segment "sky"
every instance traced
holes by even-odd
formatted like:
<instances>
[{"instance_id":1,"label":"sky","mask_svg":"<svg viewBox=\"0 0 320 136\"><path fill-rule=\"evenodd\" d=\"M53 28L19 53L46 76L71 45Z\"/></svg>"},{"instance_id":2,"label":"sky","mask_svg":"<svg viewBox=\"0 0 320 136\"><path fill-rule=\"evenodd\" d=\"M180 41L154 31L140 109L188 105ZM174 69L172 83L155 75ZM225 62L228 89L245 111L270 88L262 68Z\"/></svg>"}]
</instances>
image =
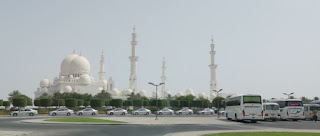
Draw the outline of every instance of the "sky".
<instances>
[{"instance_id":1,"label":"sky","mask_svg":"<svg viewBox=\"0 0 320 136\"><path fill-rule=\"evenodd\" d=\"M201 92L209 93L210 84L210 40L213 35L215 44L217 69L217 82L218 88L222 88L224 93L239 94L261 94L265 99L285 97L283 92L294 92L295 97L305 96L311 98L320 95L319 79L320 75L320 26L320 1L314 0L218 0L163 0L159 1L141 0L97 0L93 1L79 0L55 1L42 0L14 1L0 0L0 84L0 99L6 100L10 92L17 90L33 98L34 94L41 80L46 77L52 81L60 72L60 65L63 59L75 50L89 60L91 65L91 75L98 81L99 62L101 50L105 51L105 67L107 79L111 76L115 81L116 87L120 90L127 89L129 85L130 63L129 58L131 51L131 40L132 26L136 26L138 44L136 48L136 53L139 58L137 65L138 89L145 89L150 96L155 87L148 85L148 82L160 83L162 58L165 57L167 64L167 77L166 88L175 94L180 90L184 92L191 87L196 95Z\"/></svg>"}]
</instances>

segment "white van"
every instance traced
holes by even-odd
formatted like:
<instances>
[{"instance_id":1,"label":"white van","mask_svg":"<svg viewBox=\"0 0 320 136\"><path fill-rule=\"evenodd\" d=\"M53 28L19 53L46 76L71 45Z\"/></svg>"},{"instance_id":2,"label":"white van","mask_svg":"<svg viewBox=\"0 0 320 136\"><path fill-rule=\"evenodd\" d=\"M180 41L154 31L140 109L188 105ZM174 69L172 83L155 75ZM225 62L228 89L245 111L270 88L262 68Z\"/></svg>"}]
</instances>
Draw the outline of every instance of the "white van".
<instances>
[{"instance_id":1,"label":"white van","mask_svg":"<svg viewBox=\"0 0 320 136\"><path fill-rule=\"evenodd\" d=\"M312 113L313 110L317 110L319 113L320 109L320 105L318 104L304 104L304 111L305 119L308 120L313 120ZM319 121L319 118L318 119Z\"/></svg>"},{"instance_id":2,"label":"white van","mask_svg":"<svg viewBox=\"0 0 320 136\"><path fill-rule=\"evenodd\" d=\"M279 120L281 115L280 114L280 109L278 104L276 103L263 103L264 117L265 120L273 120L271 121Z\"/></svg>"}]
</instances>

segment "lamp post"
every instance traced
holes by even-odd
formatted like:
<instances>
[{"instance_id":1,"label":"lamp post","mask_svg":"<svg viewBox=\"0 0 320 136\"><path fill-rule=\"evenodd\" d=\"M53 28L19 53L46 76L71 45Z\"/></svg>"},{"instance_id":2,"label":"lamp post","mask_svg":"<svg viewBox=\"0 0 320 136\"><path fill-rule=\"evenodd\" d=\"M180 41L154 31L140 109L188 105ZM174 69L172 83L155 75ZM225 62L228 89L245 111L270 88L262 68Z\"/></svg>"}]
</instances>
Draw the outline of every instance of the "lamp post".
<instances>
[{"instance_id":1,"label":"lamp post","mask_svg":"<svg viewBox=\"0 0 320 136\"><path fill-rule=\"evenodd\" d=\"M293 92L289 93L282 93L287 96L288 96L288 99L291 98L289 97L295 93Z\"/></svg>"},{"instance_id":2,"label":"lamp post","mask_svg":"<svg viewBox=\"0 0 320 136\"><path fill-rule=\"evenodd\" d=\"M218 118L220 118L220 112L219 114L220 109L220 105L219 107L220 103L218 98L218 112L217 110L218 114ZM223 89L218 90L220 91L214 90L213 91L217 93L217 97L219 96L218 93L222 91Z\"/></svg>"},{"instance_id":3,"label":"lamp post","mask_svg":"<svg viewBox=\"0 0 320 136\"><path fill-rule=\"evenodd\" d=\"M158 112L158 104L157 91L157 87L163 84L165 83L163 83L155 84L151 82L149 82L149 84L155 86L156 88L156 109ZM158 115L156 112L156 119L154 120L158 120Z\"/></svg>"}]
</instances>

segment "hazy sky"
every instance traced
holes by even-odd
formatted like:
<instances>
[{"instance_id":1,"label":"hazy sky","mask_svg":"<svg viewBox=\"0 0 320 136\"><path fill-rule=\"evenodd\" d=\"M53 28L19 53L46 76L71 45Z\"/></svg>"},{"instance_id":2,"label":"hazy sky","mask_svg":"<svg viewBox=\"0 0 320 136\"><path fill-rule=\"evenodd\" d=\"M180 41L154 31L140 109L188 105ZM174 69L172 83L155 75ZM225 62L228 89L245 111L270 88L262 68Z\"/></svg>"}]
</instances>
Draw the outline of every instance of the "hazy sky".
<instances>
[{"instance_id":1,"label":"hazy sky","mask_svg":"<svg viewBox=\"0 0 320 136\"><path fill-rule=\"evenodd\" d=\"M150 81L160 82L162 57L167 59L167 87L174 95L180 90L184 92L188 88L192 88L196 94L202 92L209 93L210 37L214 36L216 47L216 55L218 88L223 88L225 93L242 94L252 93L261 94L264 98L279 97L284 97L283 92L295 92L296 97L305 96L309 97L320 96L320 9L320 1L302 0L267 0L263 1L251 0L203 0L199 1L175 0L161 0L157 1L143 0L86 1L78 0L55 1L39 0L17 1L0 0L0 76L0 99L6 99L8 93L14 90L19 90L32 98L42 78L47 77L51 80L60 73L60 65L63 59L75 49L78 53L80 52L91 62L91 74L97 82L99 69L100 53L103 48L105 52L106 77L112 76L119 90L127 89L129 85L129 74L130 64L129 59L131 47L130 43L133 24L135 24L138 37L137 53L139 57L138 66L138 88L146 90L149 95L154 88L146 83Z\"/></svg>"}]
</instances>

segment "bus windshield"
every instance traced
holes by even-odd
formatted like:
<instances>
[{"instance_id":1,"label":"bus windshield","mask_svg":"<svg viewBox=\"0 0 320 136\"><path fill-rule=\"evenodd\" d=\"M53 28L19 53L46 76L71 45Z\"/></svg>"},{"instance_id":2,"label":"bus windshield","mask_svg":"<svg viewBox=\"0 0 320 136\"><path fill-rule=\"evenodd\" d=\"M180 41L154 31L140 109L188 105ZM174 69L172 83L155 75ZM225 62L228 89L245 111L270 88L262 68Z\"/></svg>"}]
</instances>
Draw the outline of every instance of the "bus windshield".
<instances>
[{"instance_id":1,"label":"bus windshield","mask_svg":"<svg viewBox=\"0 0 320 136\"><path fill-rule=\"evenodd\" d=\"M277 105L266 105L266 110L279 110L279 106Z\"/></svg>"},{"instance_id":2,"label":"bus windshield","mask_svg":"<svg viewBox=\"0 0 320 136\"><path fill-rule=\"evenodd\" d=\"M288 101L287 104L287 106L303 106L302 101Z\"/></svg>"},{"instance_id":3,"label":"bus windshield","mask_svg":"<svg viewBox=\"0 0 320 136\"><path fill-rule=\"evenodd\" d=\"M261 97L259 96L243 96L243 103L261 103Z\"/></svg>"}]
</instances>

